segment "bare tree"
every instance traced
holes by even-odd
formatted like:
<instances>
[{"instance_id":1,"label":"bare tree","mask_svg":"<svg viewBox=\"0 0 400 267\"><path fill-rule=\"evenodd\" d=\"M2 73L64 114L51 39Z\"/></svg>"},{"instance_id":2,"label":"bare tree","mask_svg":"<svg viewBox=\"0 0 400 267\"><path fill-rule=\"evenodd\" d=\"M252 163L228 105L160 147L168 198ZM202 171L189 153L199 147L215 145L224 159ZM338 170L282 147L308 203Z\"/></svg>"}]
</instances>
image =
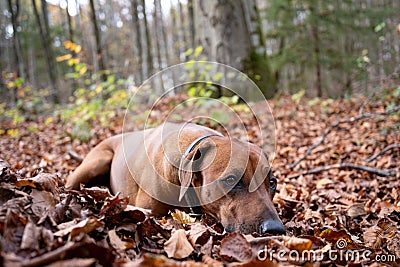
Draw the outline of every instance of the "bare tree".
<instances>
[{"instance_id":1,"label":"bare tree","mask_svg":"<svg viewBox=\"0 0 400 267\"><path fill-rule=\"evenodd\" d=\"M67 7L65 13L66 11L67 23L69 36L69 40L72 42L75 42L74 34L74 30L72 24L72 19L70 14L69 13L69 3L67 0Z\"/></svg>"},{"instance_id":2,"label":"bare tree","mask_svg":"<svg viewBox=\"0 0 400 267\"><path fill-rule=\"evenodd\" d=\"M182 47L183 51L187 51L188 47L186 35L187 31L185 21L185 16L183 6L181 2L182 1L178 1L179 12L180 26L180 34L182 42ZM194 48L193 46L192 48Z\"/></svg>"},{"instance_id":3,"label":"bare tree","mask_svg":"<svg viewBox=\"0 0 400 267\"><path fill-rule=\"evenodd\" d=\"M97 60L99 68L99 70L101 73L101 78L104 82L105 81L107 80L107 76L105 72L106 70L102 48L101 38L97 20L96 10L95 7L94 0L90 0L91 18L92 23L95 37L96 46Z\"/></svg>"},{"instance_id":4,"label":"bare tree","mask_svg":"<svg viewBox=\"0 0 400 267\"><path fill-rule=\"evenodd\" d=\"M161 50L161 46L162 38L160 38L159 34L158 34L160 30L160 24L161 10L159 10L160 5L158 2L161 0L154 0L154 9L153 20L154 32L156 47L158 68L156 69L161 70L162 66Z\"/></svg>"},{"instance_id":5,"label":"bare tree","mask_svg":"<svg viewBox=\"0 0 400 267\"><path fill-rule=\"evenodd\" d=\"M311 29L312 41L315 58L315 88L317 91L317 95L318 97L322 97L321 69L320 48L320 42L319 31L320 31L318 23L318 19L316 15L318 12L318 3L315 4L310 6L310 11L313 16L312 18Z\"/></svg>"},{"instance_id":6,"label":"bare tree","mask_svg":"<svg viewBox=\"0 0 400 267\"><path fill-rule=\"evenodd\" d=\"M47 26L44 26L41 20L41 17L37 7L36 1L32 0L33 9L38 26L39 30L40 37L45 53L46 60L48 71L50 82L50 87L52 99L54 103L59 103L60 99L58 95L57 85L57 81L55 69L54 58L52 54L50 32L46 31L46 27L49 30L48 24L47 22ZM42 6L47 4L45 0L41 0L42 7L42 11L47 12L47 8ZM47 14L43 14L43 18L47 16Z\"/></svg>"},{"instance_id":7,"label":"bare tree","mask_svg":"<svg viewBox=\"0 0 400 267\"><path fill-rule=\"evenodd\" d=\"M25 70L23 62L22 55L21 43L18 32L19 23L18 19L20 12L20 0L15 0L15 6L12 2L12 0L8 0L9 12L10 10L11 18L11 22L13 30L13 45L15 66L17 73L18 77L22 77L25 78Z\"/></svg>"},{"instance_id":8,"label":"bare tree","mask_svg":"<svg viewBox=\"0 0 400 267\"><path fill-rule=\"evenodd\" d=\"M190 47L193 48L195 47L195 39L196 33L195 29L194 12L194 5L193 0L188 0L188 4L187 2L188 8L189 23L190 41Z\"/></svg>"},{"instance_id":9,"label":"bare tree","mask_svg":"<svg viewBox=\"0 0 400 267\"><path fill-rule=\"evenodd\" d=\"M196 13L195 12L196 33L200 45L204 47L204 53L209 60L214 60L226 64L243 71L251 77L257 84L265 96L272 97L276 90L276 84L275 79L270 69L269 63L264 50L260 52L256 49L262 45L262 35L254 29L261 27L260 22L256 17L255 9L251 7L249 1L239 0L224 1L204 0L202 1L194 1Z\"/></svg>"},{"instance_id":10,"label":"bare tree","mask_svg":"<svg viewBox=\"0 0 400 267\"><path fill-rule=\"evenodd\" d=\"M131 1L132 11L132 19L133 27L135 34L136 48L137 48L135 56L136 58L137 66L136 77L136 81L137 85L142 83L144 78L143 69L143 51L141 29L139 21L138 4L138 0L133 0Z\"/></svg>"},{"instance_id":11,"label":"bare tree","mask_svg":"<svg viewBox=\"0 0 400 267\"><path fill-rule=\"evenodd\" d=\"M151 40L149 27L147 19L146 9L145 4L145 0L141 0L142 5L143 17L144 25L145 29L146 47L146 57L147 73L147 77L149 77L152 75L153 71L153 64L152 45Z\"/></svg>"},{"instance_id":12,"label":"bare tree","mask_svg":"<svg viewBox=\"0 0 400 267\"><path fill-rule=\"evenodd\" d=\"M180 60L180 55L181 51L180 49L179 34L176 30L172 30L172 37L173 49L173 53L175 56L173 59L174 63L178 63ZM172 25L171 26L172 29L178 29L178 20L177 11L175 8L171 8L170 13ZM172 3L171 1L171 5L172 7Z\"/></svg>"}]
</instances>

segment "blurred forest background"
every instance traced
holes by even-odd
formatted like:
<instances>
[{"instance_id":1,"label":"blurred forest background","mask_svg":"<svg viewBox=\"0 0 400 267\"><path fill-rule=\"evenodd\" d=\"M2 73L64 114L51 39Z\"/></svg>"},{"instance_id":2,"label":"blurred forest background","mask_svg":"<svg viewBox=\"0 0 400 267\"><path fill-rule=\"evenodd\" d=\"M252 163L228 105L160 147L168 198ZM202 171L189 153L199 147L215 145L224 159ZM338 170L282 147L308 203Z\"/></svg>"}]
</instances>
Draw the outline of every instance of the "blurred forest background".
<instances>
[{"instance_id":1,"label":"blurred forest background","mask_svg":"<svg viewBox=\"0 0 400 267\"><path fill-rule=\"evenodd\" d=\"M53 103L64 103L81 89L92 89L113 91L117 87L138 86L151 75L168 66L194 59L215 61L233 66L249 75L259 86L268 98L278 94L292 94L302 90L309 96L346 97L355 92L367 92L398 75L400 62L400 2L392 0L346 0L342 1L308 0L231 0L98 0L7 0L0 2L0 39L1 101L15 107L22 98L31 106L38 102Z\"/></svg>"},{"instance_id":2,"label":"blurred forest background","mask_svg":"<svg viewBox=\"0 0 400 267\"><path fill-rule=\"evenodd\" d=\"M268 244L269 256L278 251L315 251L321 255L338 247L337 241L345 240L351 253L358 249L380 256L393 256L389 266L400 266L400 0L18 0L0 0L0 266L43 266L59 260L54 266L106 266L121 266L124 262L153 266L181 266L194 260L221 267L231 261L260 266L265 263L230 257L259 251L259 245ZM178 261L166 258L170 251L166 244L186 249L182 242L172 244L171 228L183 230L182 223L147 218L144 222L137 220L127 229L126 199L89 188L80 192L64 190L62 181L101 140L127 130L160 124L166 119L182 121L186 115L198 123L258 145L276 143L273 159L273 172L279 181L274 203L291 239L263 237L256 242L248 241L241 234L227 235L218 224L205 224L186 232L204 243L189 244L191 251ZM213 72L203 63L204 73L191 69L196 59L224 63L246 73L258 86L266 97L273 113L274 124L270 119L265 102L257 103L262 112L254 112L237 96L230 95L218 85L229 73ZM161 70L180 63L186 70L175 74L172 80L184 77L184 71L205 74L205 84L188 84L183 94L173 92L155 102L149 101L151 92L166 92L168 83L155 82L149 90L141 83ZM276 257L270 266L313 265L303 260L296 262L289 258ZM225 104L241 120L239 124L212 102ZM320 265L346 265L341 255ZM147 101L129 102L131 94L137 92ZM382 266L372 260L368 262L353 262L348 265ZM252 91L235 77L235 83L229 84ZM244 135L239 131L241 124L247 129ZM227 255L223 244L233 249ZM80 264L74 258L88 258Z\"/></svg>"}]
</instances>

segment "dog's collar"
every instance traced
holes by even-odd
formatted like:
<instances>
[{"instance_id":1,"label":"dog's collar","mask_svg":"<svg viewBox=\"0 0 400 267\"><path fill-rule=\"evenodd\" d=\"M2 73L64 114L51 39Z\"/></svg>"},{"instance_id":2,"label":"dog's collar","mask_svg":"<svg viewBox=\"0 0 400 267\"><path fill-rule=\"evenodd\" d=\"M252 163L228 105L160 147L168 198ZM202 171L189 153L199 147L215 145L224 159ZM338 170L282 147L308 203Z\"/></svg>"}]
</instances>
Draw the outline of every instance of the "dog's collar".
<instances>
[{"instance_id":1,"label":"dog's collar","mask_svg":"<svg viewBox=\"0 0 400 267\"><path fill-rule=\"evenodd\" d=\"M222 137L222 135L216 134L208 134L210 135L205 135L200 137L196 139L188 146L183 155L183 157L185 157L191 152L192 152L195 147L196 146L202 141L207 138L214 136L217 136Z\"/></svg>"},{"instance_id":2,"label":"dog's collar","mask_svg":"<svg viewBox=\"0 0 400 267\"><path fill-rule=\"evenodd\" d=\"M193 186L191 185L187 192L185 194L185 199L187 203L189 206L190 212L193 214L201 214L201 206L198 206L194 203L199 203L199 201L197 195L194 190ZM196 139L188 146L183 155L182 158L184 158L191 152L192 152L195 147L202 141L210 137L215 136L223 137L222 135L216 134L207 134L209 135L204 135L199 137Z\"/></svg>"}]
</instances>

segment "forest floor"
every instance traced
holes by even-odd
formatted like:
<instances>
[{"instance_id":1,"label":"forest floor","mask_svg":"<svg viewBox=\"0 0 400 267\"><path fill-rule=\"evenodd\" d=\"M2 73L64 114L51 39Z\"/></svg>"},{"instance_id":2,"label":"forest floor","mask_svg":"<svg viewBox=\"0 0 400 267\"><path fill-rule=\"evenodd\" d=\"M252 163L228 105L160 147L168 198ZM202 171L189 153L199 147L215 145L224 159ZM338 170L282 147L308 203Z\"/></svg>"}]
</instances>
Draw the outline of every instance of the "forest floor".
<instances>
[{"instance_id":1,"label":"forest floor","mask_svg":"<svg viewBox=\"0 0 400 267\"><path fill-rule=\"evenodd\" d=\"M104 189L90 188L79 191L64 190L63 182L67 175L79 165L71 151L83 157L101 140L121 132L123 119L115 118L108 128L93 121L91 142L72 140L69 127L56 118L39 118L19 124L17 133L5 130L0 136L0 225L1 256L4 266L93 266L97 263L103 266L198 266L206 264L217 266L228 264L244 266L330 266L335 265L368 266L400 266L400 117L399 110L387 113L392 98L369 99L357 97L346 100L316 101L304 98L296 102L289 96L269 101L275 117L277 135L277 150L272 172L278 179L279 183L274 202L287 230L287 236L227 234L219 223L206 216L195 218L179 211L173 211L169 217L157 218L146 215L146 211L127 205L126 199L111 195ZM314 147L311 147L323 138L322 142ZM10 126L0 125L4 129Z\"/></svg>"}]
</instances>

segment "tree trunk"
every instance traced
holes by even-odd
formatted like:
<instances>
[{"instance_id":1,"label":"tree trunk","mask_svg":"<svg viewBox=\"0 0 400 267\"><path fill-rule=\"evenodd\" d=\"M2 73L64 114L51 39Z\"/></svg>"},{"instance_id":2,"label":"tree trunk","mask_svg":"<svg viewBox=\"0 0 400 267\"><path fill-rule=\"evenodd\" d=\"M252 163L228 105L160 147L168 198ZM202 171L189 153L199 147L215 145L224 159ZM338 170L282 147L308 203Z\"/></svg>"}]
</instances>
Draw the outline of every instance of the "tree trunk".
<instances>
[{"instance_id":1,"label":"tree trunk","mask_svg":"<svg viewBox=\"0 0 400 267\"><path fill-rule=\"evenodd\" d=\"M185 19L183 7L181 1L178 1L179 11L180 29L180 34L182 42L181 48L182 48L185 53L188 49L187 39L186 36L187 28L185 24ZM185 56L185 62L186 60L186 54ZM192 48L194 48L193 46Z\"/></svg>"},{"instance_id":2,"label":"tree trunk","mask_svg":"<svg viewBox=\"0 0 400 267\"><path fill-rule=\"evenodd\" d=\"M50 81L50 87L52 97L52 101L55 103L59 103L60 101L58 94L58 91L56 87L56 83L55 68L54 64L50 44L51 44L49 33L50 32L46 32L45 26L42 25L42 23L38 9L35 0L32 0L32 4L35 17L38 25L40 37L45 53L46 60ZM43 17L47 16L47 14L43 14ZM42 6L42 11L47 9L44 9ZM44 0L42 0L42 4L43 6L43 4Z\"/></svg>"},{"instance_id":3,"label":"tree trunk","mask_svg":"<svg viewBox=\"0 0 400 267\"><path fill-rule=\"evenodd\" d=\"M153 18L154 28L155 38L157 53L158 71L161 71L162 67L162 62L161 47L160 43L162 42L162 35L159 34L162 26L162 14L161 9L158 8L161 7L160 2L160 0L154 0L154 14ZM163 82L162 76L159 75L160 89L164 92L165 90ZM164 46L165 48L165 43Z\"/></svg>"},{"instance_id":4,"label":"tree trunk","mask_svg":"<svg viewBox=\"0 0 400 267\"><path fill-rule=\"evenodd\" d=\"M67 0L66 16L67 18L67 23L69 36L69 40L74 43L75 43L74 33L72 23L72 19L70 15L68 10L69 8L68 9L69 5Z\"/></svg>"},{"instance_id":5,"label":"tree trunk","mask_svg":"<svg viewBox=\"0 0 400 267\"><path fill-rule=\"evenodd\" d=\"M315 61L315 73L316 77L315 84L315 88L317 92L317 97L322 97L322 89L321 74L321 70L320 49L319 29L318 20L318 9L317 4L318 6L318 0L314 5L310 6L311 16L312 16L311 29L312 38L313 42L313 46Z\"/></svg>"},{"instance_id":6,"label":"tree trunk","mask_svg":"<svg viewBox=\"0 0 400 267\"><path fill-rule=\"evenodd\" d=\"M20 1L16 0L15 5L15 10L13 5L12 0L8 0L8 4L11 15L11 22L13 30L13 44L14 54L15 68L17 72L17 76L20 77L25 78L25 70L23 62L22 55L21 43L18 32L18 28L19 24L18 22L18 18L20 10Z\"/></svg>"},{"instance_id":7,"label":"tree trunk","mask_svg":"<svg viewBox=\"0 0 400 267\"><path fill-rule=\"evenodd\" d=\"M137 50L136 52L137 66L137 70L135 74L136 78L136 84L138 85L142 84L144 78L143 59L143 51L141 29L139 21L138 4L138 0L133 0L131 1L132 11L132 16L133 28L135 32L135 38Z\"/></svg>"},{"instance_id":8,"label":"tree trunk","mask_svg":"<svg viewBox=\"0 0 400 267\"><path fill-rule=\"evenodd\" d=\"M52 40L48 16L48 10L47 1L45 0L41 0L41 4L44 30L45 37L45 41L49 57L48 60L49 69L50 81L52 85L54 94L54 99L55 103L59 103L60 101L59 93L57 83L57 70L54 59L54 55L52 47Z\"/></svg>"},{"instance_id":9,"label":"tree trunk","mask_svg":"<svg viewBox=\"0 0 400 267\"><path fill-rule=\"evenodd\" d=\"M165 56L167 67L172 66L172 63L170 53L170 47L167 36L166 31L166 27L164 23L163 17L161 15L160 19L161 27L161 31L163 40ZM175 73L173 70L172 75L172 83L173 89L168 93L171 95L173 95L175 90L175 88L174 90L176 80ZM162 11L161 1L159 0L157 2L159 6L158 9Z\"/></svg>"},{"instance_id":10,"label":"tree trunk","mask_svg":"<svg viewBox=\"0 0 400 267\"><path fill-rule=\"evenodd\" d=\"M190 41L190 46L191 48L195 48L196 46L195 38L196 34L195 28L194 13L194 5L193 0L188 0L188 4L187 2L188 8L189 23Z\"/></svg>"},{"instance_id":11,"label":"tree trunk","mask_svg":"<svg viewBox=\"0 0 400 267\"><path fill-rule=\"evenodd\" d=\"M170 14L172 22L172 29L174 29L172 32L172 36L173 52L174 56L173 61L175 63L179 63L180 61L180 55L181 51L180 50L179 39L179 35L176 29L178 29L177 14L177 10L173 7L172 6L172 1L171 3L171 9Z\"/></svg>"},{"instance_id":12,"label":"tree trunk","mask_svg":"<svg viewBox=\"0 0 400 267\"><path fill-rule=\"evenodd\" d=\"M146 56L147 74L147 78L151 76L153 73L153 60L151 48L152 48L151 40L148 22L147 19L146 9L145 4L145 0L141 0L142 5L143 9L143 17L145 30L146 46Z\"/></svg>"},{"instance_id":13,"label":"tree trunk","mask_svg":"<svg viewBox=\"0 0 400 267\"><path fill-rule=\"evenodd\" d=\"M262 34L256 29L262 26L258 22L254 7L255 3L253 1L253 8L250 3L239 0L221 0L217 1L213 0L200 0L194 1L196 13L195 14L196 32L199 40L199 44L204 48L203 52L209 60L215 61L226 64L244 72L250 76L259 87L265 96L272 97L276 90L276 83L264 51L257 51L257 48L262 46Z\"/></svg>"},{"instance_id":14,"label":"tree trunk","mask_svg":"<svg viewBox=\"0 0 400 267\"><path fill-rule=\"evenodd\" d=\"M105 81L107 80L107 76L105 72L106 70L102 48L101 39L100 33L97 20L96 11L95 7L94 0L90 0L91 18L92 23L95 37L96 47L97 59L99 70L101 74L101 78L104 82Z\"/></svg>"},{"instance_id":15,"label":"tree trunk","mask_svg":"<svg viewBox=\"0 0 400 267\"><path fill-rule=\"evenodd\" d=\"M154 0L154 8L153 21L155 37L157 57L158 68L156 69L161 70L162 66L161 49L161 44L160 46L161 39L159 33L160 25L159 21L160 23L161 10L158 9L158 7L157 0Z\"/></svg>"},{"instance_id":16,"label":"tree trunk","mask_svg":"<svg viewBox=\"0 0 400 267\"><path fill-rule=\"evenodd\" d=\"M169 66L171 65L171 61L169 53L169 45L167 36L166 32L166 28L164 22L162 14L162 10L161 1L159 0L157 0L158 9L160 12L160 24L162 37L164 50L165 56L165 58L167 66Z\"/></svg>"}]
</instances>

